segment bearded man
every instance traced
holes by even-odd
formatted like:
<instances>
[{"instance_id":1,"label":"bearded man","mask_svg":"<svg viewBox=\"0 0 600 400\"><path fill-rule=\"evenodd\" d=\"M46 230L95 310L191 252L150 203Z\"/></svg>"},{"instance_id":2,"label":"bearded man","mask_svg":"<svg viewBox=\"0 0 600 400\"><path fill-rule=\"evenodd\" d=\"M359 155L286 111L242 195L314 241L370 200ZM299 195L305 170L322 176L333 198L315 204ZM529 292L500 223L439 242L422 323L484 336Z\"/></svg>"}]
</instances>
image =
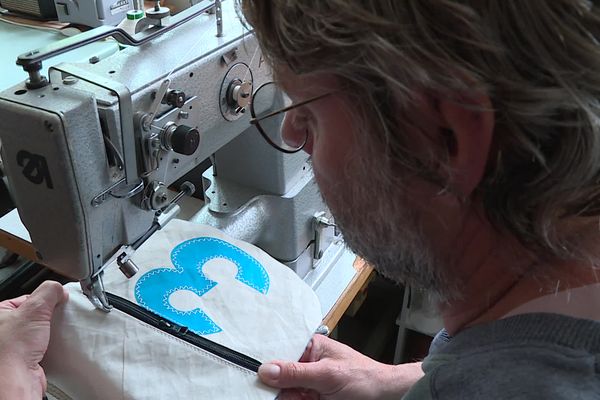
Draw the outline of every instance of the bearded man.
<instances>
[{"instance_id":1,"label":"bearded man","mask_svg":"<svg viewBox=\"0 0 600 400\"><path fill-rule=\"evenodd\" d=\"M302 146L311 155L316 180L350 248L390 279L426 289L437 299L446 330L435 339L427 359L421 364L382 365L330 339L316 336L299 363L273 362L263 365L258 373L266 384L284 389L280 398L363 399L399 399L410 389L405 399L540 398L600 398L600 287L598 283L600 192L600 8L591 0L271 0L239 0L240 10L257 37L279 86L297 106L286 111L282 135L289 146Z\"/></svg>"}]
</instances>

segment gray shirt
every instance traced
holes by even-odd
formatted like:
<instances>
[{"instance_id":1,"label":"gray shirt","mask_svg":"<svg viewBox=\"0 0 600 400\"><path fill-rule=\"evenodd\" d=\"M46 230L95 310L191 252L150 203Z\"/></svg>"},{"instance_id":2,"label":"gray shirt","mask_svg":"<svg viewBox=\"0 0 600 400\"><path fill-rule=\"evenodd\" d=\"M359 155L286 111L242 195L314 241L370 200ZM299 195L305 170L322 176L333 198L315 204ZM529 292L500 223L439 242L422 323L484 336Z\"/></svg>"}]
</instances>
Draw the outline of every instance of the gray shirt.
<instances>
[{"instance_id":1,"label":"gray shirt","mask_svg":"<svg viewBox=\"0 0 600 400\"><path fill-rule=\"evenodd\" d=\"M600 399L600 322L547 313L537 313L520 315L468 328L451 338L443 334L438 334L431 347L429 356L423 362L424 377L418 381L403 399L409 400L438 399L442 400L469 399Z\"/></svg>"}]
</instances>

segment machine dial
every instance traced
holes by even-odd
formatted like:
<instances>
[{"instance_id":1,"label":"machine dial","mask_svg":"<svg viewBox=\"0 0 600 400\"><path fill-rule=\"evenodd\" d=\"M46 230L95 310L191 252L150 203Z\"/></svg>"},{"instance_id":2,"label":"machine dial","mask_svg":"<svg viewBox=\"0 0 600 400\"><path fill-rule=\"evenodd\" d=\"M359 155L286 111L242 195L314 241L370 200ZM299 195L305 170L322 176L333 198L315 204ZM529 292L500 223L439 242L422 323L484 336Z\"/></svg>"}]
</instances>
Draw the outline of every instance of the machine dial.
<instances>
[{"instance_id":1,"label":"machine dial","mask_svg":"<svg viewBox=\"0 0 600 400\"><path fill-rule=\"evenodd\" d=\"M180 90L170 90L165 96L164 100L163 98L163 103L165 103L173 107L182 108L184 105L186 100L186 96L184 92Z\"/></svg>"},{"instance_id":2,"label":"machine dial","mask_svg":"<svg viewBox=\"0 0 600 400\"><path fill-rule=\"evenodd\" d=\"M242 117L247 109L252 97L253 87L253 75L249 66L244 63L236 63L227 72L224 77L221 85L219 106L222 114L225 119L229 121L234 121Z\"/></svg>"},{"instance_id":3,"label":"machine dial","mask_svg":"<svg viewBox=\"0 0 600 400\"><path fill-rule=\"evenodd\" d=\"M191 155L198 149L200 141L200 134L198 129L184 125L177 125L173 123L169 123L162 129L160 136L160 142L162 147L166 150L173 151L179 154L186 155Z\"/></svg>"},{"instance_id":4,"label":"machine dial","mask_svg":"<svg viewBox=\"0 0 600 400\"><path fill-rule=\"evenodd\" d=\"M179 125L175 130L171 138L171 142L173 150L177 153L185 155L190 155L194 153L199 146L200 140L200 134L197 128L193 128L185 125Z\"/></svg>"},{"instance_id":5,"label":"machine dial","mask_svg":"<svg viewBox=\"0 0 600 400\"><path fill-rule=\"evenodd\" d=\"M229 85L226 96L228 104L232 107L235 113L243 113L248 105L251 99L252 93L252 83L246 80L234 79Z\"/></svg>"}]
</instances>

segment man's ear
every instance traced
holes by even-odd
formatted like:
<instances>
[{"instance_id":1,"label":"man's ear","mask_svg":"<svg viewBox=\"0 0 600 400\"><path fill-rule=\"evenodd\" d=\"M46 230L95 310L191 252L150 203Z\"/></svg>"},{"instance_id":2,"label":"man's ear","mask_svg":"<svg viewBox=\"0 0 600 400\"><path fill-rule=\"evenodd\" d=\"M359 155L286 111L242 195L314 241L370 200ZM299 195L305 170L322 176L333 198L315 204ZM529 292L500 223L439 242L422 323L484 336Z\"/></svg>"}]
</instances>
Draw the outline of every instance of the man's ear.
<instances>
[{"instance_id":1,"label":"man's ear","mask_svg":"<svg viewBox=\"0 0 600 400\"><path fill-rule=\"evenodd\" d=\"M484 175L492 143L495 121L494 113L490 99L485 93L472 93L462 96L458 99L438 99L437 106L441 121L440 134L444 135L449 157L451 175L449 177L449 186L466 198L470 196L479 184Z\"/></svg>"}]
</instances>

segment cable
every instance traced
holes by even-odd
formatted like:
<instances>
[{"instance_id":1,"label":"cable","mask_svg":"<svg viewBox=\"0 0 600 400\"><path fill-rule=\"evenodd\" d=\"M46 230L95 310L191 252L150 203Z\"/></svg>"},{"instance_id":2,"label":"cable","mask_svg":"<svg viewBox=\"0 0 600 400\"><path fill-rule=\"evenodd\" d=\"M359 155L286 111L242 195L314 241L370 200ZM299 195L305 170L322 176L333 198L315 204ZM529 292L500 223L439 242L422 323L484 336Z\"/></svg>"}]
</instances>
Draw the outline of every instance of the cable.
<instances>
[{"instance_id":1,"label":"cable","mask_svg":"<svg viewBox=\"0 0 600 400\"><path fill-rule=\"evenodd\" d=\"M104 135L104 139L106 143L112 152L114 157L116 157L119 169L123 169L124 165L124 161L122 156L114 144L107 135Z\"/></svg>"}]
</instances>

